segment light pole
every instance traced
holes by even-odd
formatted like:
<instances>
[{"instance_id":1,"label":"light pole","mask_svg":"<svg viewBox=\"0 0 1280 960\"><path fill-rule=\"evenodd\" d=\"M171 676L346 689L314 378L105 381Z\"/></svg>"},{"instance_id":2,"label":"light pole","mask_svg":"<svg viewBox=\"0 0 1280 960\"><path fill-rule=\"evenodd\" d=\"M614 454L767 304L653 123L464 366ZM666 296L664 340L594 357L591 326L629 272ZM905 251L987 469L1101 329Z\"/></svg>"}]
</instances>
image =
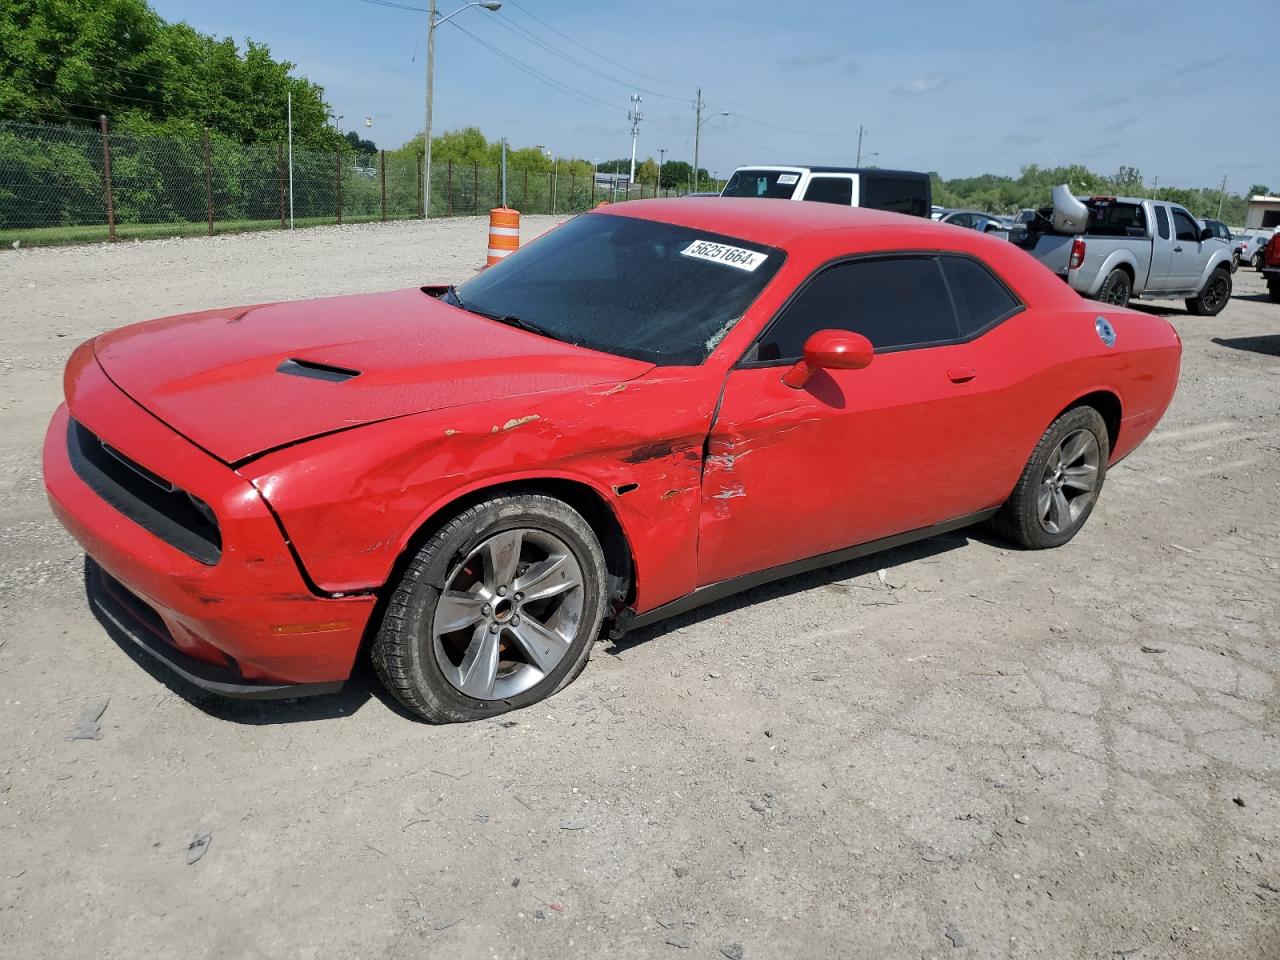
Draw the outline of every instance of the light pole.
<instances>
[{"instance_id":1,"label":"light pole","mask_svg":"<svg viewBox=\"0 0 1280 960\"><path fill-rule=\"evenodd\" d=\"M661 189L661 178L663 162L666 150L666 148L659 148L659 156L658 173L655 192L655 197L659 196Z\"/></svg>"},{"instance_id":2,"label":"light pole","mask_svg":"<svg viewBox=\"0 0 1280 960\"><path fill-rule=\"evenodd\" d=\"M731 115L728 111L722 111L703 119L702 114L703 103L700 88L697 92L695 127L694 159L693 170L693 186L691 192L696 193L698 188L699 170L698 171L700 143L700 133L703 125L718 117Z\"/></svg>"},{"instance_id":3,"label":"light pole","mask_svg":"<svg viewBox=\"0 0 1280 960\"><path fill-rule=\"evenodd\" d=\"M423 183L423 219L429 218L431 164L432 152L433 88L435 31L437 27L470 7L481 7L490 11L498 11L502 4L496 0L478 0L466 4L447 16L439 17L436 11L436 0L429 0L426 80Z\"/></svg>"}]
</instances>

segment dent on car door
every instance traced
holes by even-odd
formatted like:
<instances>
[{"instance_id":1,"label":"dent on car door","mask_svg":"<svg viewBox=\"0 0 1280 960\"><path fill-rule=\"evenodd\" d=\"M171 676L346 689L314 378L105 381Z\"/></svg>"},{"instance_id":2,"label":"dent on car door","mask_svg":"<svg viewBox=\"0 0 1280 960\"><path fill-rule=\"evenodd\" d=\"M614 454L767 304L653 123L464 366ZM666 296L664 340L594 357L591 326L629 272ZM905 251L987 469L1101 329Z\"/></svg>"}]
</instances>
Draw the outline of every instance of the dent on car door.
<instances>
[{"instance_id":1,"label":"dent on car door","mask_svg":"<svg viewBox=\"0 0 1280 960\"><path fill-rule=\"evenodd\" d=\"M948 289L943 259L931 254L856 259L828 267L813 277L767 329L739 367L731 371L709 439L700 523L699 583L703 585L959 517L991 505L989 439L1001 426L974 361L974 344L961 342L961 324ZM819 370L797 391L781 381L812 332L835 328L863 333L878 349L872 364L862 370ZM1005 302L984 307L1007 314L1020 305L997 283Z\"/></svg>"}]
</instances>

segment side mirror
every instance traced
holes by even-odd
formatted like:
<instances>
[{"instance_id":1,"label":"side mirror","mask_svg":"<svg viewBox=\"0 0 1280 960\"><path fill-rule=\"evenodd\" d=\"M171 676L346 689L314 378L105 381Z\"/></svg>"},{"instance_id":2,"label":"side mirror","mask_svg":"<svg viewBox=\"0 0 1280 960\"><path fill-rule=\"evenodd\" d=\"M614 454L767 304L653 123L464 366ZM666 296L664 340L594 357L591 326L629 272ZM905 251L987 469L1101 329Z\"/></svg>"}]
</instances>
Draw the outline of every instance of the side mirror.
<instances>
[{"instance_id":1,"label":"side mirror","mask_svg":"<svg viewBox=\"0 0 1280 960\"><path fill-rule=\"evenodd\" d=\"M784 384L794 389L799 389L805 386L814 372L819 369L860 369L870 365L874 355L874 347L865 336L851 331L827 329L817 331L809 337L804 346L804 355L782 378Z\"/></svg>"},{"instance_id":2,"label":"side mirror","mask_svg":"<svg viewBox=\"0 0 1280 960\"><path fill-rule=\"evenodd\" d=\"M1203 242L1214 238L1214 234L1211 228L1205 227L1201 229L1199 240Z\"/></svg>"}]
</instances>

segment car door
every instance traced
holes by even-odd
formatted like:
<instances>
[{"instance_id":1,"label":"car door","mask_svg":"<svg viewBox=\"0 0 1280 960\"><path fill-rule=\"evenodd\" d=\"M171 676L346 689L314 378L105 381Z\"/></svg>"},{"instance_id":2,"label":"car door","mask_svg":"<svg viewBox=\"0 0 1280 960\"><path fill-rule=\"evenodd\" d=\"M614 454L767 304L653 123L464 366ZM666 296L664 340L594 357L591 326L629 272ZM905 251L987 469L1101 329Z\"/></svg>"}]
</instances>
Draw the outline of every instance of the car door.
<instances>
[{"instance_id":1,"label":"car door","mask_svg":"<svg viewBox=\"0 0 1280 960\"><path fill-rule=\"evenodd\" d=\"M1201 226L1189 212L1179 206L1171 206L1170 211L1174 236L1172 250L1170 276L1170 290L1189 290L1198 286L1204 262L1202 251L1203 243L1200 239Z\"/></svg>"},{"instance_id":2,"label":"car door","mask_svg":"<svg viewBox=\"0 0 1280 960\"><path fill-rule=\"evenodd\" d=\"M1155 219L1155 229L1153 233L1151 269L1146 284L1139 289L1155 292L1174 288L1172 259L1174 242L1172 232L1172 223L1168 207L1163 204L1153 204Z\"/></svg>"},{"instance_id":3,"label":"car door","mask_svg":"<svg viewBox=\"0 0 1280 960\"><path fill-rule=\"evenodd\" d=\"M730 372L708 442L700 516L699 585L703 585L931 525L982 509L1008 491L994 493L988 446L1001 421L973 365L974 344L964 342L940 257L935 255L903 254L856 259L831 265L816 273L782 310L737 367ZM877 349L873 362L862 370L820 370L799 390L784 385L781 377L801 354L805 340L818 329L846 329L864 334ZM1006 316L1022 307L1003 286Z\"/></svg>"}]
</instances>

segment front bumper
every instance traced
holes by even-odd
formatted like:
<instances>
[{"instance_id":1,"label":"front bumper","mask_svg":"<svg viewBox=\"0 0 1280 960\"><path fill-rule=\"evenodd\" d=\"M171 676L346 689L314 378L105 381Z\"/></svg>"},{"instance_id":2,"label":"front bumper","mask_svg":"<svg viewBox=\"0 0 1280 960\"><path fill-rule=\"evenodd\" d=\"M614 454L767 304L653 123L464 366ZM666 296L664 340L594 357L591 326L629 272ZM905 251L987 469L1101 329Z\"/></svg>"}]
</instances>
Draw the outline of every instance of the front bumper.
<instances>
[{"instance_id":1,"label":"front bumper","mask_svg":"<svg viewBox=\"0 0 1280 960\"><path fill-rule=\"evenodd\" d=\"M309 589L269 508L251 483L156 420L111 383L92 358L77 357L69 368L67 382L71 408L60 406L49 427L43 453L45 484L54 513L91 558L90 602L136 643L200 687L229 696L292 696L336 690L349 675L375 603L374 596L320 597ZM215 563L201 562L137 523L106 501L77 474L67 448L71 413L92 432L138 464L200 499L214 510L222 532L221 554ZM94 567L106 573L94 587Z\"/></svg>"}]
</instances>

